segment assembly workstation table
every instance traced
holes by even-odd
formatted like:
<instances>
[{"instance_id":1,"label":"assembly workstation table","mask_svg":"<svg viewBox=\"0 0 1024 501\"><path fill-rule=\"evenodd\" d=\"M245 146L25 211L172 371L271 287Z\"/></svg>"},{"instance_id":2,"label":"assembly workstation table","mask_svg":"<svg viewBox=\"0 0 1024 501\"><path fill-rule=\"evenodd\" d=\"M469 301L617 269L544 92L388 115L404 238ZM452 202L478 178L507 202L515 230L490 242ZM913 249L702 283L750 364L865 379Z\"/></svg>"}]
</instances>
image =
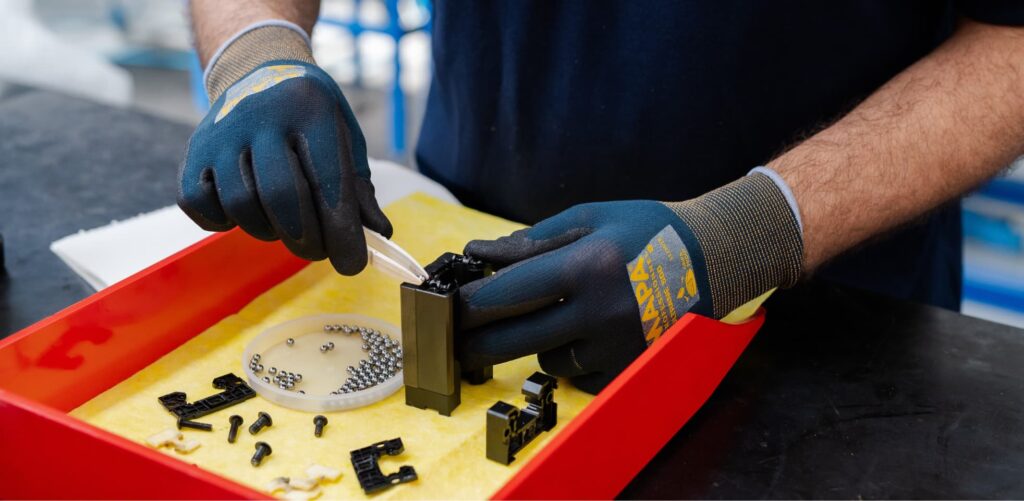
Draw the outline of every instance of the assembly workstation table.
<instances>
[{"instance_id":1,"label":"assembly workstation table","mask_svg":"<svg viewBox=\"0 0 1024 501\"><path fill-rule=\"evenodd\" d=\"M814 281L776 295L767 304L767 322L709 401L620 494L625 498L961 498L1024 497L1024 331L928 307ZM51 93L31 91L0 101L0 233L4 234L7 273L0 278L0 337L6 336L91 294L91 289L48 250L49 242L71 233L174 203L176 169L191 127ZM609 440L630 440L627 431ZM663 388L666 399L678 388Z\"/></svg>"}]
</instances>

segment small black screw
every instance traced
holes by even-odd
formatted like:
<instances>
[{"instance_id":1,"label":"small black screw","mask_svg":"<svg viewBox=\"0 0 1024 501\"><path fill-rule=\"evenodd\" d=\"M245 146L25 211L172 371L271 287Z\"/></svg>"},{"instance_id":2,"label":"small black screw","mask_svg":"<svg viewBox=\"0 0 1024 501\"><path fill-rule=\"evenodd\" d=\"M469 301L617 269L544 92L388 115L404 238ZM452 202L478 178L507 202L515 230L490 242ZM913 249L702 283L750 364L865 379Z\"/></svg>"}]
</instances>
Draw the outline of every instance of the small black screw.
<instances>
[{"instance_id":1,"label":"small black screw","mask_svg":"<svg viewBox=\"0 0 1024 501\"><path fill-rule=\"evenodd\" d=\"M254 467L258 467L261 463L263 459L267 456L272 454L272 450L268 443L260 441L255 444L256 451L251 459L251 463Z\"/></svg>"},{"instance_id":2,"label":"small black screw","mask_svg":"<svg viewBox=\"0 0 1024 501\"><path fill-rule=\"evenodd\" d=\"M329 422L326 417L322 415L318 415L314 417L315 430L314 433L317 438L322 436L324 426Z\"/></svg>"},{"instance_id":3,"label":"small black screw","mask_svg":"<svg viewBox=\"0 0 1024 501\"><path fill-rule=\"evenodd\" d=\"M249 427L249 432L254 435L264 428L272 425L272 419L270 415L266 413L261 411L259 412L257 420Z\"/></svg>"},{"instance_id":4,"label":"small black screw","mask_svg":"<svg viewBox=\"0 0 1024 501\"><path fill-rule=\"evenodd\" d=\"M212 431L212 425L208 423L204 423L188 420L183 418L179 418L177 422L177 426L179 430L183 428L188 428L200 430L205 431Z\"/></svg>"},{"instance_id":5,"label":"small black screw","mask_svg":"<svg viewBox=\"0 0 1024 501\"><path fill-rule=\"evenodd\" d=\"M238 415L232 415L229 419L230 427L227 439L229 443L235 443L237 436L237 432L239 427L243 422L243 418Z\"/></svg>"}]
</instances>

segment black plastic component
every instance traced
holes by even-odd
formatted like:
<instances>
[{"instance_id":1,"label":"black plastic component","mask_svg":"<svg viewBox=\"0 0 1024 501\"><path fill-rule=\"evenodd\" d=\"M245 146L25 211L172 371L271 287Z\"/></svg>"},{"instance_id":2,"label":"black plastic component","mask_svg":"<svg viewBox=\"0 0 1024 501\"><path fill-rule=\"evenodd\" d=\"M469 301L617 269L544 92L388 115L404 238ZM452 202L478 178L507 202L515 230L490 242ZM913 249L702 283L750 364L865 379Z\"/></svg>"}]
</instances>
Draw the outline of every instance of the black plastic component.
<instances>
[{"instance_id":1,"label":"black plastic component","mask_svg":"<svg viewBox=\"0 0 1024 501\"><path fill-rule=\"evenodd\" d=\"M455 356L455 332L459 287L467 283L490 275L492 270L490 265L472 257L449 253L445 253L425 268L430 277L421 285L402 283L401 290L403 367L406 401L407 405L437 410L440 414L448 416L461 403L461 378L472 384L481 384L492 378L492 366L469 372L462 372Z\"/></svg>"},{"instance_id":2,"label":"black plastic component","mask_svg":"<svg viewBox=\"0 0 1024 501\"><path fill-rule=\"evenodd\" d=\"M255 444L255 452L251 459L251 465L257 468L261 464L264 458L272 454L272 448L265 442L260 441Z\"/></svg>"},{"instance_id":3,"label":"black plastic component","mask_svg":"<svg viewBox=\"0 0 1024 501\"><path fill-rule=\"evenodd\" d=\"M232 415L229 419L230 426L227 439L229 443L234 443L237 438L237 433L239 428L243 422L243 418L238 415Z\"/></svg>"},{"instance_id":4,"label":"black plastic component","mask_svg":"<svg viewBox=\"0 0 1024 501\"><path fill-rule=\"evenodd\" d=\"M500 400L487 411L486 432L486 452L488 459L507 465L515 459L515 454L528 444L539 434L551 430L557 423L557 404L554 400L554 391L557 387L557 380L553 377L540 372L536 372L524 381L522 389L527 405L521 410Z\"/></svg>"},{"instance_id":5,"label":"black plastic component","mask_svg":"<svg viewBox=\"0 0 1024 501\"><path fill-rule=\"evenodd\" d=\"M212 431L213 427L212 424L193 421L182 418L177 419L177 427L179 430L183 428L187 428L205 431Z\"/></svg>"},{"instance_id":6,"label":"black plastic component","mask_svg":"<svg viewBox=\"0 0 1024 501\"><path fill-rule=\"evenodd\" d=\"M258 419L252 423L249 428L250 434L254 435L260 432L263 428L271 426L273 423L271 416L267 413L262 411L258 413Z\"/></svg>"},{"instance_id":7,"label":"black plastic component","mask_svg":"<svg viewBox=\"0 0 1024 501\"><path fill-rule=\"evenodd\" d=\"M378 463L381 456L386 455L394 456L401 454L404 450L404 446L400 438L393 439L379 442L363 448L351 451L351 460L360 485L366 494L377 492L398 484L414 481L418 478L414 468L408 465L401 466L398 471L387 475L383 474Z\"/></svg>"},{"instance_id":8,"label":"black plastic component","mask_svg":"<svg viewBox=\"0 0 1024 501\"><path fill-rule=\"evenodd\" d=\"M322 436L324 426L329 422L326 417L322 415L318 415L314 417L314 426L315 424L314 434L317 438Z\"/></svg>"},{"instance_id":9,"label":"black plastic component","mask_svg":"<svg viewBox=\"0 0 1024 501\"><path fill-rule=\"evenodd\" d=\"M191 404L187 402L187 395L183 392L174 392L159 397L159 402L169 411L179 418L190 420L204 416L247 400L256 396L256 392L246 384L244 380L233 374L229 373L213 379L212 383L213 387L224 391L195 402Z\"/></svg>"}]
</instances>

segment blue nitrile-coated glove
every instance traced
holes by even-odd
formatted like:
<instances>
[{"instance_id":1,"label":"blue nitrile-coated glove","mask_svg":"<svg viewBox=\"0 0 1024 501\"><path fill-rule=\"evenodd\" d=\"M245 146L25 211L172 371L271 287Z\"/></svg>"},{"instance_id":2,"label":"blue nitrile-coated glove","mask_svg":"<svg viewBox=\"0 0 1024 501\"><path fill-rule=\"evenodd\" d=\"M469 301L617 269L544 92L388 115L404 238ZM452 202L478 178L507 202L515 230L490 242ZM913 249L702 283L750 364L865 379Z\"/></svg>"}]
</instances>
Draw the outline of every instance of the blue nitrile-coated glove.
<instances>
[{"instance_id":1,"label":"blue nitrile-coated glove","mask_svg":"<svg viewBox=\"0 0 1024 501\"><path fill-rule=\"evenodd\" d=\"M206 82L212 101L211 110L189 140L185 160L180 170L179 206L202 228L219 232L238 226L256 238L267 241L280 239L292 253L310 260L329 258L337 272L351 276L366 267L367 255L363 225L390 238L393 227L376 202L368 168L366 143L352 111L334 80L313 63L305 33L285 22L248 28L227 43L212 65Z\"/></svg>"},{"instance_id":2,"label":"blue nitrile-coated glove","mask_svg":"<svg viewBox=\"0 0 1024 501\"><path fill-rule=\"evenodd\" d=\"M500 269L490 277L462 286L459 355L463 369L470 370L537 353L542 370L556 376L570 378L577 387L595 394L687 311L719 319L735 308L775 287L793 285L801 274L802 244L798 220L780 188L765 174L753 174L696 199L678 203L635 201L595 203L575 206L532 227L492 241L471 241L464 253L488 261Z\"/></svg>"}]
</instances>

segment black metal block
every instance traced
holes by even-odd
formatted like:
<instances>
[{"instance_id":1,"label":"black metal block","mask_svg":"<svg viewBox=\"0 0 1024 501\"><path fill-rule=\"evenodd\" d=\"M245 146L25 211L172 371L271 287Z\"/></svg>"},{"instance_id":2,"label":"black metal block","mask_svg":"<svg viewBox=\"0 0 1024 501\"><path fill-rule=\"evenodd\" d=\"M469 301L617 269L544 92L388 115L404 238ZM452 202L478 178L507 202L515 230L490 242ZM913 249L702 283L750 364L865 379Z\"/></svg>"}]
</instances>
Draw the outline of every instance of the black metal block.
<instances>
[{"instance_id":1,"label":"black metal block","mask_svg":"<svg viewBox=\"0 0 1024 501\"><path fill-rule=\"evenodd\" d=\"M401 289L403 367L406 401L407 405L425 409L433 409L448 417L461 402L461 379L465 378L472 384L481 384L492 378L492 368L488 367L465 373L461 371L455 355L455 329L457 324L459 286L491 274L491 268L485 263L473 258L452 253L446 253L426 267L429 277L422 285L403 283Z\"/></svg>"}]
</instances>

